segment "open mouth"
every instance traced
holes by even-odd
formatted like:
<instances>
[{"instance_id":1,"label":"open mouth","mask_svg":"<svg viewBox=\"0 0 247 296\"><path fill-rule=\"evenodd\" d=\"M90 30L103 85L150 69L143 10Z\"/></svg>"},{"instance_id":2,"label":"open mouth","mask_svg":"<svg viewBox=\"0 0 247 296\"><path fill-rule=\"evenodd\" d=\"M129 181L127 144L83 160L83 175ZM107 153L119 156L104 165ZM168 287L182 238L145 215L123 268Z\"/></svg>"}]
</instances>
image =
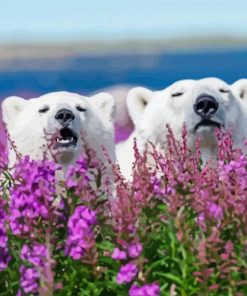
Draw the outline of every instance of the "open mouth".
<instances>
[{"instance_id":1,"label":"open mouth","mask_svg":"<svg viewBox=\"0 0 247 296\"><path fill-rule=\"evenodd\" d=\"M197 131L199 127L213 127L221 129L219 128L221 128L221 124L217 122L213 121L209 119L204 119L198 123L195 127L195 131Z\"/></svg>"},{"instance_id":2,"label":"open mouth","mask_svg":"<svg viewBox=\"0 0 247 296\"><path fill-rule=\"evenodd\" d=\"M74 132L70 129L66 127L60 130L60 135L56 137L57 148L58 147L64 147L66 148L72 146L76 146L78 138Z\"/></svg>"}]
</instances>

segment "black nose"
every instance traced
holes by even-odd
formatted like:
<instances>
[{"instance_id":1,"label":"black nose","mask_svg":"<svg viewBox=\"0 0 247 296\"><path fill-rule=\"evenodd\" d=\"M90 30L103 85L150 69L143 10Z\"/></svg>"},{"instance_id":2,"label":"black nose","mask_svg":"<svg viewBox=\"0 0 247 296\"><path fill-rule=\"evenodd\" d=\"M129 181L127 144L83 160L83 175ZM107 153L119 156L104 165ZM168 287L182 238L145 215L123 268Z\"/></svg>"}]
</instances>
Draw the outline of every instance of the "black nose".
<instances>
[{"instance_id":1,"label":"black nose","mask_svg":"<svg viewBox=\"0 0 247 296\"><path fill-rule=\"evenodd\" d=\"M59 121L62 125L66 125L70 123L70 122L74 120L75 116L74 115L70 110L66 109L61 109L56 113L55 118L55 119Z\"/></svg>"},{"instance_id":2,"label":"black nose","mask_svg":"<svg viewBox=\"0 0 247 296\"><path fill-rule=\"evenodd\" d=\"M210 117L214 114L215 114L218 109L218 104L214 97L209 95L202 95L198 97L194 105L194 109L195 113L204 118L206 117L206 118Z\"/></svg>"}]
</instances>

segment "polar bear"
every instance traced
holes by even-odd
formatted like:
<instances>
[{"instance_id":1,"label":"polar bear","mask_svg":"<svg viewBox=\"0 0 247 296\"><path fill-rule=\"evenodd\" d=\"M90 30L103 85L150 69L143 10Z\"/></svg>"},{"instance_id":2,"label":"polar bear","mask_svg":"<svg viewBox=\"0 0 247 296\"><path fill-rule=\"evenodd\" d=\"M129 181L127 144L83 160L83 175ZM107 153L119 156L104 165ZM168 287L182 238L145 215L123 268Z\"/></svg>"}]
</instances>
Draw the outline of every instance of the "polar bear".
<instances>
[{"instance_id":1,"label":"polar bear","mask_svg":"<svg viewBox=\"0 0 247 296\"><path fill-rule=\"evenodd\" d=\"M166 139L167 131L166 124L169 124L172 129L176 139L180 140L182 136L182 127L185 122L188 132L188 145L193 151L196 137L201 137L201 145L202 157L204 161L217 154L217 144L214 132L215 127L227 129L231 127L233 130L233 141L237 146L242 147L243 143L243 139L247 136L247 129L246 125L247 115L247 109L239 98L232 93L230 86L220 79L214 78L207 78L199 80L185 80L179 81L161 91L157 91L153 92L145 88L135 88L130 91L127 98L127 104L136 129L127 140L117 145L116 152L121 171L126 178L130 179L132 172L132 164L134 160L133 139L136 138L137 144L140 151L142 151L146 148L149 141L156 145L157 149L161 150L166 147Z\"/></svg>"},{"instance_id":2,"label":"polar bear","mask_svg":"<svg viewBox=\"0 0 247 296\"><path fill-rule=\"evenodd\" d=\"M104 159L103 145L111 160L115 163L115 151L113 121L114 114L115 102L112 96L106 93L100 93L91 97L86 97L75 93L65 92L53 92L28 100L18 97L13 96L5 99L2 104L2 116L11 140L14 142L17 151L23 155L29 155L31 159L39 160L45 156L49 159L53 159L62 166L65 172L70 164L74 164L84 149L85 144L94 149L100 158ZM16 150L9 148L9 164L12 168L16 160Z\"/></svg>"},{"instance_id":3,"label":"polar bear","mask_svg":"<svg viewBox=\"0 0 247 296\"><path fill-rule=\"evenodd\" d=\"M234 94L239 97L247 104L247 79L240 79L238 80L234 83L232 84L231 89Z\"/></svg>"}]
</instances>

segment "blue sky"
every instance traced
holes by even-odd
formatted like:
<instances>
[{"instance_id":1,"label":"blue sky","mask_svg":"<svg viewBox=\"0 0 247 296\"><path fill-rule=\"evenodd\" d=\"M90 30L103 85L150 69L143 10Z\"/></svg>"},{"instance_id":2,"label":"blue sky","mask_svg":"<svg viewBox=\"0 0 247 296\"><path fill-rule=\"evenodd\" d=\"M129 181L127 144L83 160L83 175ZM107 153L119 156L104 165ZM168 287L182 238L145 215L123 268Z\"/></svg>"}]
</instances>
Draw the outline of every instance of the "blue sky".
<instances>
[{"instance_id":1,"label":"blue sky","mask_svg":"<svg viewBox=\"0 0 247 296\"><path fill-rule=\"evenodd\" d=\"M221 34L233 36L247 36L247 0L127 0L0 0L0 42L33 41L65 41L93 39L158 38L166 39L192 36L199 35L216 35Z\"/></svg>"}]
</instances>

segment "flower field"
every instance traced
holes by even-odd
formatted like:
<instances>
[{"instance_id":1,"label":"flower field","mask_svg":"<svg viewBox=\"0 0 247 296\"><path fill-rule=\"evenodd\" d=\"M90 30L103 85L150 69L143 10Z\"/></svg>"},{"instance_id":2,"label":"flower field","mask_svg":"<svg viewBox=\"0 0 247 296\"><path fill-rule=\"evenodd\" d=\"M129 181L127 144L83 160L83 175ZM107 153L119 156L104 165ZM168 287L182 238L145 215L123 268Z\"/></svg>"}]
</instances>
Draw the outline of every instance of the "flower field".
<instances>
[{"instance_id":1,"label":"flower field","mask_svg":"<svg viewBox=\"0 0 247 296\"><path fill-rule=\"evenodd\" d=\"M91 150L86 150L75 166L70 168L64 180L57 177L62 168L48 160L34 161L26 157L21 157L13 170L8 170L3 152L1 162L0 229L0 295L91 295L169 296L212 295L231 295L242 296L247 295L247 157L239 150L233 148L230 133L217 132L218 144L218 158L202 166L198 139L196 145L197 149L193 152L188 149L186 139L187 133L184 128L183 138L180 143L176 141L170 130L167 138L168 148L166 154L159 153L154 147L148 152L141 155L134 144L135 158L133 178L131 182L122 177L117 166L113 165L114 175L114 191L106 173L106 169ZM152 157L152 165L147 164Z\"/></svg>"}]
</instances>

